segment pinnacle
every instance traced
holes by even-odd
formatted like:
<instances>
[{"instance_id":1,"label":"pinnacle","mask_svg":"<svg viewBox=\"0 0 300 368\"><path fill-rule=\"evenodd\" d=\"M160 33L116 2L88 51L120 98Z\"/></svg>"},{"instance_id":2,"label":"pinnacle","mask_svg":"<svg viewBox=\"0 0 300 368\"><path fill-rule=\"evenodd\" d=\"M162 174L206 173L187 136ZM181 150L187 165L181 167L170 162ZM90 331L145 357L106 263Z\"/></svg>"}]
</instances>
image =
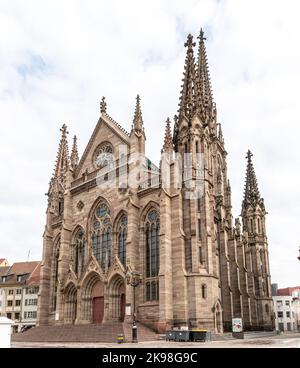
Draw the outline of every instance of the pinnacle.
<instances>
[{"instance_id":1,"label":"pinnacle","mask_svg":"<svg viewBox=\"0 0 300 368\"><path fill-rule=\"evenodd\" d=\"M256 176L252 160L253 155L251 151L249 149L246 156L247 162L247 168L245 184L244 197L243 204L242 206L244 210L249 204L253 206L256 206L257 204L261 204L262 200L258 187L258 185Z\"/></svg>"},{"instance_id":2,"label":"pinnacle","mask_svg":"<svg viewBox=\"0 0 300 368\"><path fill-rule=\"evenodd\" d=\"M139 134L141 134L144 130L143 126L143 122L141 106L141 100L139 95L137 95L136 100L135 112L134 115L133 126L132 130Z\"/></svg>"},{"instance_id":3,"label":"pinnacle","mask_svg":"<svg viewBox=\"0 0 300 368\"><path fill-rule=\"evenodd\" d=\"M70 162L71 160L71 166L73 170L75 169L78 164L79 158L78 154L77 141L77 137L75 134L73 140L73 145L71 155Z\"/></svg>"},{"instance_id":4,"label":"pinnacle","mask_svg":"<svg viewBox=\"0 0 300 368\"><path fill-rule=\"evenodd\" d=\"M163 147L162 152L168 152L168 153L172 152L173 148L173 140L171 130L171 122L169 118L168 118L166 122L165 135L164 139L164 143Z\"/></svg>"},{"instance_id":5,"label":"pinnacle","mask_svg":"<svg viewBox=\"0 0 300 368\"><path fill-rule=\"evenodd\" d=\"M54 178L60 178L63 180L66 173L69 167L69 154L67 137L68 133L66 124L63 124L62 128L60 129L61 133L62 133L61 138L59 145L56 163L54 174Z\"/></svg>"}]
</instances>

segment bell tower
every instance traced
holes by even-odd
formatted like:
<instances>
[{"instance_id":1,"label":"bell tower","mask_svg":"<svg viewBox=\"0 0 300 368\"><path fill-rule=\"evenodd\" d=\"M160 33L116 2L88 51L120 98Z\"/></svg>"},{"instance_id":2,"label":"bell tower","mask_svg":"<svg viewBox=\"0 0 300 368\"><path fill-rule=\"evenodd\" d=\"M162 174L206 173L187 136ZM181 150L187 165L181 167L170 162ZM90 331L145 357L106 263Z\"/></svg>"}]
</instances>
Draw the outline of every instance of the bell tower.
<instances>
[{"instance_id":1,"label":"bell tower","mask_svg":"<svg viewBox=\"0 0 300 368\"><path fill-rule=\"evenodd\" d=\"M247 153L247 167L244 197L242 205L242 212L243 230L248 240L248 248L246 252L246 264L248 271L248 280L253 327L260 328L271 329L273 321L272 310L271 282L270 277L268 244L267 239L265 218L267 213L265 208L264 201L259 192L257 180L252 160L253 155L249 150Z\"/></svg>"}]
</instances>

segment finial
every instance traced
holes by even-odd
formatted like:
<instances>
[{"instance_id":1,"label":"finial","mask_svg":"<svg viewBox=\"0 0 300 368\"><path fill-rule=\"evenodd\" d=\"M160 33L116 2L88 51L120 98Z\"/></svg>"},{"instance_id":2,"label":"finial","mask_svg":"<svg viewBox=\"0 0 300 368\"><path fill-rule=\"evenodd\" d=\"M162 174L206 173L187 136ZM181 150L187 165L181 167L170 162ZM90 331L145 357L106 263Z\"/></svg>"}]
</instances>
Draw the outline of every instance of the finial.
<instances>
[{"instance_id":1,"label":"finial","mask_svg":"<svg viewBox=\"0 0 300 368\"><path fill-rule=\"evenodd\" d=\"M62 132L62 136L67 137L65 136L69 134L69 132L67 130L67 125L65 124L63 124L62 128L59 130Z\"/></svg>"},{"instance_id":2,"label":"finial","mask_svg":"<svg viewBox=\"0 0 300 368\"><path fill-rule=\"evenodd\" d=\"M100 103L100 110L101 114L105 114L107 111L107 104L105 98L106 97L103 97Z\"/></svg>"},{"instance_id":3,"label":"finial","mask_svg":"<svg viewBox=\"0 0 300 368\"><path fill-rule=\"evenodd\" d=\"M198 36L198 40L199 38L200 42L202 42L207 39L204 37L204 32L201 26L200 35Z\"/></svg>"},{"instance_id":4,"label":"finial","mask_svg":"<svg viewBox=\"0 0 300 368\"><path fill-rule=\"evenodd\" d=\"M249 163L250 162L252 157L253 157L253 155L251 151L249 149L247 153L246 160L247 158Z\"/></svg>"},{"instance_id":5,"label":"finial","mask_svg":"<svg viewBox=\"0 0 300 368\"><path fill-rule=\"evenodd\" d=\"M193 37L190 33L187 38L187 42L183 45L186 47L187 47L189 52L192 51L193 51L193 47L197 44L193 42Z\"/></svg>"}]
</instances>

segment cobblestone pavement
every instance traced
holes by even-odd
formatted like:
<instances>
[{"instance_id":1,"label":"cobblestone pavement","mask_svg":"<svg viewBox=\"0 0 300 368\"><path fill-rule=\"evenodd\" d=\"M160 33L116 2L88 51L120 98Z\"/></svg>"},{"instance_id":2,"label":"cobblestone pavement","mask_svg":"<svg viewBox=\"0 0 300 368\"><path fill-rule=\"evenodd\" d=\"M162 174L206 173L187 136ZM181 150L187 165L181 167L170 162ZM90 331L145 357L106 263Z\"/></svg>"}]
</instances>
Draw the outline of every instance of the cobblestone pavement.
<instances>
[{"instance_id":1,"label":"cobblestone pavement","mask_svg":"<svg viewBox=\"0 0 300 368\"><path fill-rule=\"evenodd\" d=\"M127 343L118 345L119 344L93 343L41 343L19 342L12 342L12 348L132 348L188 348L300 348L300 334L291 334L267 337L260 337L256 334L255 338L253 338L242 340L232 340L216 341L204 343L200 343L182 342L182 343L162 341L144 342L136 344Z\"/></svg>"}]
</instances>

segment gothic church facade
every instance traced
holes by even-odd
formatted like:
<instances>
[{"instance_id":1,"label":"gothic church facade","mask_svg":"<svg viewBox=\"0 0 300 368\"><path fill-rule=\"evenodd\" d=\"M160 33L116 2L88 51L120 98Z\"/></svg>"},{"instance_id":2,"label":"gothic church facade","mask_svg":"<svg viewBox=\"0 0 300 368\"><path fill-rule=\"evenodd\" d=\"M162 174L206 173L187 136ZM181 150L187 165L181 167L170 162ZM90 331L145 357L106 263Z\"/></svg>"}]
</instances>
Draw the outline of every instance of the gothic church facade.
<instances>
[{"instance_id":1,"label":"gothic church facade","mask_svg":"<svg viewBox=\"0 0 300 368\"><path fill-rule=\"evenodd\" d=\"M246 330L273 329L273 320L268 247L265 222L266 210L259 191L250 150L247 155L246 182L241 216L242 222L232 217L231 190L227 174L227 157L221 127L217 122L217 111L212 95L204 37L201 29L197 55L194 54L195 42L190 34L185 45L187 49L178 115L174 119L174 129L172 134L170 119L167 120L164 143L162 152L170 158L164 163L170 176L169 185L162 186L162 161L159 168L146 159L143 165L145 175L152 179L133 187L123 185L122 178L135 170L135 161L126 158L135 154L145 154L146 138L140 100L138 96L131 133L127 132L109 116L104 98L101 103L101 116L80 160L78 154L76 136L70 155L68 150L67 127L63 125L55 170L50 183L44 237L38 315L38 325L104 323L108 321L130 320L135 312L136 319L160 332L175 326L188 326L194 328L206 328L218 334L231 329L232 318L242 317ZM174 185L177 170L174 158L176 154L190 154L191 182L197 182L197 162L199 155L203 161L202 195L193 197L187 195L190 188L182 177L182 187ZM118 185L98 186L99 171L104 169L103 182L110 180L110 171L114 170ZM135 272L139 274L140 284L134 289L128 281ZM113 157L112 166L106 157ZM122 155L125 146L127 153Z\"/></svg>"}]
</instances>

